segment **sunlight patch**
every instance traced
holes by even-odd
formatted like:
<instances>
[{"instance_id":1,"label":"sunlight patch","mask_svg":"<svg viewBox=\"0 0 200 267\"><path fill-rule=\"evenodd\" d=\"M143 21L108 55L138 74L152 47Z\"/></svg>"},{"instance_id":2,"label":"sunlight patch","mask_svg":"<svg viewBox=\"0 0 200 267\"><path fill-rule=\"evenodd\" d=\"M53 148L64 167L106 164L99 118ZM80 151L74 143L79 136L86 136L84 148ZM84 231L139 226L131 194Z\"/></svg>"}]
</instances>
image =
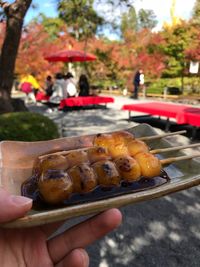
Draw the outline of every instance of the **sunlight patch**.
<instances>
[{"instance_id":1,"label":"sunlight patch","mask_svg":"<svg viewBox=\"0 0 200 267\"><path fill-rule=\"evenodd\" d=\"M182 239L182 237L178 234L176 232L172 232L169 234L169 238L173 241L176 242L180 242Z\"/></svg>"}]
</instances>

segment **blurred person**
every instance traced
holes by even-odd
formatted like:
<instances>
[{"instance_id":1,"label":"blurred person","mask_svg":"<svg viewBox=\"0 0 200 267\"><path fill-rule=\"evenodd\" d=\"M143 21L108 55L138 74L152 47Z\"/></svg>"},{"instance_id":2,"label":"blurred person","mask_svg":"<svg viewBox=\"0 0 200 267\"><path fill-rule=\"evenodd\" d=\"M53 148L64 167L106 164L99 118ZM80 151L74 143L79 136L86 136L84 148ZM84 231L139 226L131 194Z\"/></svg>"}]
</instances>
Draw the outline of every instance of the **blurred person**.
<instances>
[{"instance_id":1,"label":"blurred person","mask_svg":"<svg viewBox=\"0 0 200 267\"><path fill-rule=\"evenodd\" d=\"M43 90L42 89L36 78L34 73L30 73L32 74L28 74L23 77L20 82L20 83L27 82L31 84L33 89L34 94L36 95L39 90Z\"/></svg>"},{"instance_id":2,"label":"blurred person","mask_svg":"<svg viewBox=\"0 0 200 267\"><path fill-rule=\"evenodd\" d=\"M90 86L86 75L82 74L79 79L78 86L79 84L79 96L89 96L90 88Z\"/></svg>"},{"instance_id":3,"label":"blurred person","mask_svg":"<svg viewBox=\"0 0 200 267\"><path fill-rule=\"evenodd\" d=\"M137 71L134 76L133 83L134 87L133 96L134 99L138 99L138 93L141 85L142 87L144 84L144 74L142 69L141 69Z\"/></svg>"},{"instance_id":4,"label":"blurred person","mask_svg":"<svg viewBox=\"0 0 200 267\"><path fill-rule=\"evenodd\" d=\"M35 96L32 86L32 84L28 82L23 81L25 82L21 82L18 87L19 87L19 91L20 90L26 94L25 101L25 103L30 103L28 102L36 103L36 99Z\"/></svg>"},{"instance_id":5,"label":"blurred person","mask_svg":"<svg viewBox=\"0 0 200 267\"><path fill-rule=\"evenodd\" d=\"M89 267L89 256L84 248L99 239L117 227L118 227L121 222L122 216L119 210L115 209L110 209L86 220L66 230L58 235L51 236L62 224L58 222L29 228L11 229L0 228L0 245L1 267L20 267L24 266L29 267L85 267ZM32 200L22 196L11 195L1 187L0 190L0 223L8 222L24 216L32 207Z\"/></svg>"},{"instance_id":6,"label":"blurred person","mask_svg":"<svg viewBox=\"0 0 200 267\"><path fill-rule=\"evenodd\" d=\"M53 88L54 84L52 77L53 76L48 75L46 78L45 85L45 91L47 96L52 96L53 92Z\"/></svg>"},{"instance_id":7,"label":"blurred person","mask_svg":"<svg viewBox=\"0 0 200 267\"><path fill-rule=\"evenodd\" d=\"M68 72L65 76L66 93L68 95L65 97L73 97L77 96L77 92L76 83L74 79L74 77L71 72Z\"/></svg>"},{"instance_id":8,"label":"blurred person","mask_svg":"<svg viewBox=\"0 0 200 267\"><path fill-rule=\"evenodd\" d=\"M64 83L63 74L61 73L56 73L55 78L54 85L53 83L52 91L53 91L51 96L50 97L48 104L49 108L48 112L51 112L59 106L60 102L64 97L65 84Z\"/></svg>"}]
</instances>

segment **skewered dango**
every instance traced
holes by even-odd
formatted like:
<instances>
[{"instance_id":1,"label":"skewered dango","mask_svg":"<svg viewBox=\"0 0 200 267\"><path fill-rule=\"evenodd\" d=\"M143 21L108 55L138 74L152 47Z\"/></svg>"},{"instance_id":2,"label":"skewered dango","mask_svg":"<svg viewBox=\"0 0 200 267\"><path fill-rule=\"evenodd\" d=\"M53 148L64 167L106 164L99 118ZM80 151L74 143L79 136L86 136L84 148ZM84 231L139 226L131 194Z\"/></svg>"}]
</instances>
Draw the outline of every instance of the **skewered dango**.
<instances>
[{"instance_id":1,"label":"skewered dango","mask_svg":"<svg viewBox=\"0 0 200 267\"><path fill-rule=\"evenodd\" d=\"M147 145L142 141L136 139L132 141L128 144L128 151L130 156L134 157L136 154L144 152L149 153L149 149Z\"/></svg>"},{"instance_id":2,"label":"skewered dango","mask_svg":"<svg viewBox=\"0 0 200 267\"><path fill-rule=\"evenodd\" d=\"M83 150L72 150L74 151L70 151L67 155L66 153L65 157L69 165L69 167L73 167L74 166L83 163L81 162L86 162L88 161L88 157L87 153Z\"/></svg>"},{"instance_id":3,"label":"skewered dango","mask_svg":"<svg viewBox=\"0 0 200 267\"><path fill-rule=\"evenodd\" d=\"M66 158L67 157L61 156L63 155L51 154L53 155L48 155L39 159L37 159L34 165L33 170L34 173L37 174L41 175L42 172L46 172L45 171L50 169L55 170L64 170L69 168L69 164Z\"/></svg>"},{"instance_id":4,"label":"skewered dango","mask_svg":"<svg viewBox=\"0 0 200 267\"><path fill-rule=\"evenodd\" d=\"M92 166L94 170L97 175L98 184L104 186L115 186L119 185L121 179L120 178L119 172L118 172L116 167L114 163L113 162L108 160L103 160L105 161L99 161L93 164Z\"/></svg>"},{"instance_id":5,"label":"skewered dango","mask_svg":"<svg viewBox=\"0 0 200 267\"><path fill-rule=\"evenodd\" d=\"M38 182L38 188L46 203L55 204L59 203L65 199L69 198L71 193L73 192L73 184L71 179L66 171L62 170L47 170L42 173Z\"/></svg>"},{"instance_id":6,"label":"skewered dango","mask_svg":"<svg viewBox=\"0 0 200 267\"><path fill-rule=\"evenodd\" d=\"M117 158L114 161L116 165L119 172L120 176L123 179L127 181L134 181L138 180L141 176L141 170L140 166L137 161L133 158L129 156L125 156L121 157L121 156Z\"/></svg>"},{"instance_id":7,"label":"skewered dango","mask_svg":"<svg viewBox=\"0 0 200 267\"><path fill-rule=\"evenodd\" d=\"M92 147L62 152L58 152L45 156L41 156L34 167L33 173L37 179L39 192L45 202L52 204L58 204L70 198L71 195L76 194L83 194L93 191L97 186L106 187L120 186L121 182L124 181L130 182L137 181L143 176L150 179L155 176L159 176L161 172L161 164L158 158L151 154L150 153L147 145L143 142L134 138L134 136L127 132L123 131L110 134L103 134L97 135L94 139L94 146Z\"/></svg>"},{"instance_id":8,"label":"skewered dango","mask_svg":"<svg viewBox=\"0 0 200 267\"><path fill-rule=\"evenodd\" d=\"M113 146L117 146L121 148L123 145L125 150L126 149L129 142L134 140L134 136L130 133L125 131L118 131L120 132L115 132L111 134L98 134L94 139L94 146L98 146L103 147L109 150Z\"/></svg>"},{"instance_id":9,"label":"skewered dango","mask_svg":"<svg viewBox=\"0 0 200 267\"><path fill-rule=\"evenodd\" d=\"M141 175L147 178L151 178L160 175L162 167L162 166L159 159L153 155L152 154L143 152L144 153L139 153L135 155L135 158L138 163L140 167L141 173Z\"/></svg>"},{"instance_id":10,"label":"skewered dango","mask_svg":"<svg viewBox=\"0 0 200 267\"><path fill-rule=\"evenodd\" d=\"M88 192L94 189L97 185L97 180L96 175L93 169L86 163L82 163L78 165L71 168L68 173L72 180L73 184L73 192L79 193Z\"/></svg>"},{"instance_id":11,"label":"skewered dango","mask_svg":"<svg viewBox=\"0 0 200 267\"><path fill-rule=\"evenodd\" d=\"M111 157L108 153L106 149L102 147L92 147L87 150L88 158L90 163L94 163L100 160L112 159L111 158Z\"/></svg>"},{"instance_id":12,"label":"skewered dango","mask_svg":"<svg viewBox=\"0 0 200 267\"><path fill-rule=\"evenodd\" d=\"M125 155L135 156L137 153L144 152L149 152L149 149L147 145L142 141L135 139L130 133L123 131L121 132L117 132L110 134L101 134L97 135L94 139L94 145L98 146L105 147L113 158L120 156Z\"/></svg>"}]
</instances>

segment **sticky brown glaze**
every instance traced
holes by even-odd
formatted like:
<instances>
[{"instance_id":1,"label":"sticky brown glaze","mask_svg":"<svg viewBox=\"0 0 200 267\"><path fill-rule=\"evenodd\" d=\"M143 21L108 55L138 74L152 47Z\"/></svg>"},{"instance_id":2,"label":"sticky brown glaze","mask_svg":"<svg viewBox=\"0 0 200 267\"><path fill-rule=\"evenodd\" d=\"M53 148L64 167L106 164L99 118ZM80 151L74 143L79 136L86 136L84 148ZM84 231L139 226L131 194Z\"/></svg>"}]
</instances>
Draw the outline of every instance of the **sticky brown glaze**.
<instances>
[{"instance_id":1,"label":"sticky brown glaze","mask_svg":"<svg viewBox=\"0 0 200 267\"><path fill-rule=\"evenodd\" d=\"M33 170L33 174L36 174L41 175L41 173L46 171L47 170L51 169L60 170L65 170L69 168L69 164L66 158L62 155L55 154L53 155L49 155L45 157L45 156L38 158L35 162Z\"/></svg>"},{"instance_id":2,"label":"sticky brown glaze","mask_svg":"<svg viewBox=\"0 0 200 267\"><path fill-rule=\"evenodd\" d=\"M92 167L94 170L97 176L98 182L99 185L108 186L115 186L119 185L121 179L118 171L115 164L111 161L107 160L102 160L93 164Z\"/></svg>"},{"instance_id":3,"label":"sticky brown glaze","mask_svg":"<svg viewBox=\"0 0 200 267\"><path fill-rule=\"evenodd\" d=\"M57 152L53 154L39 157L34 166L33 174L34 180L34 185L38 184L39 191L44 201L50 204L58 204L70 198L70 195L87 193L93 191L97 186L104 187L108 187L119 186L124 181L130 182L137 181L142 177L150 179L161 174L161 164L158 158L149 153L148 146L143 142L134 138L130 133L123 131L110 134L103 134L97 135L94 139L94 146L89 148L80 149L69 151ZM30 181L28 185L30 188Z\"/></svg>"},{"instance_id":4,"label":"sticky brown glaze","mask_svg":"<svg viewBox=\"0 0 200 267\"><path fill-rule=\"evenodd\" d=\"M113 145L111 145L109 146L108 151L113 159L114 158L115 158L119 156L124 156L128 154L128 152L127 145L126 147L123 143L119 144L121 143Z\"/></svg>"},{"instance_id":5,"label":"sticky brown glaze","mask_svg":"<svg viewBox=\"0 0 200 267\"><path fill-rule=\"evenodd\" d=\"M72 180L73 184L73 192L76 193L84 193L89 192L94 189L97 185L97 178L93 169L86 163L82 163L82 164L75 166L70 169L69 169L68 173Z\"/></svg>"},{"instance_id":6,"label":"sticky brown glaze","mask_svg":"<svg viewBox=\"0 0 200 267\"><path fill-rule=\"evenodd\" d=\"M125 156L123 157L119 157L114 160L115 163L119 172L121 178L126 181L130 181L128 182L139 180L141 176L141 169L137 161L133 158L129 156Z\"/></svg>"},{"instance_id":7,"label":"sticky brown glaze","mask_svg":"<svg viewBox=\"0 0 200 267\"><path fill-rule=\"evenodd\" d=\"M131 141L135 139L134 135L126 131L116 131L118 132L113 132L111 135L113 140L115 144L122 144L122 143L126 145L127 144Z\"/></svg>"},{"instance_id":8,"label":"sticky brown glaze","mask_svg":"<svg viewBox=\"0 0 200 267\"><path fill-rule=\"evenodd\" d=\"M111 159L111 155L109 154L108 153L107 149L102 147L91 147L93 148L89 148L87 151L89 161L91 164L100 160Z\"/></svg>"},{"instance_id":9,"label":"sticky brown glaze","mask_svg":"<svg viewBox=\"0 0 200 267\"><path fill-rule=\"evenodd\" d=\"M143 152L144 153L139 153L135 155L135 158L139 165L141 169L141 175L147 178L151 178L157 176L159 176L161 173L162 167L159 159L153 155L152 154Z\"/></svg>"},{"instance_id":10,"label":"sticky brown glaze","mask_svg":"<svg viewBox=\"0 0 200 267\"><path fill-rule=\"evenodd\" d=\"M95 137L93 142L94 146L98 146L103 147L108 149L110 146L121 145L123 144L126 145L131 141L134 140L134 135L126 131L117 131L117 132L105 134L99 134Z\"/></svg>"},{"instance_id":11,"label":"sticky brown glaze","mask_svg":"<svg viewBox=\"0 0 200 267\"><path fill-rule=\"evenodd\" d=\"M108 149L108 147L114 143L114 141L111 134L100 134L96 135L93 142L94 146L97 146L102 147L106 149Z\"/></svg>"},{"instance_id":12,"label":"sticky brown glaze","mask_svg":"<svg viewBox=\"0 0 200 267\"><path fill-rule=\"evenodd\" d=\"M94 145L97 146L102 146L107 149L108 153L110 154L112 158L115 158L119 156L127 155L128 153L128 144L132 141L134 140L134 136L130 133L125 131L119 131L111 134L100 134L95 137L94 141Z\"/></svg>"},{"instance_id":13,"label":"sticky brown glaze","mask_svg":"<svg viewBox=\"0 0 200 267\"><path fill-rule=\"evenodd\" d=\"M147 152L147 153L149 152L149 148L148 147L143 141L135 139L135 140L130 141L128 144L128 151L129 155L133 157L137 154L143 152Z\"/></svg>"},{"instance_id":14,"label":"sticky brown glaze","mask_svg":"<svg viewBox=\"0 0 200 267\"><path fill-rule=\"evenodd\" d=\"M73 184L71 179L66 171L60 170L48 170L44 172L43 172L38 182L38 186L40 193L45 201L46 202L50 204L57 204L61 203L66 199L68 199L73 191Z\"/></svg>"},{"instance_id":15,"label":"sticky brown glaze","mask_svg":"<svg viewBox=\"0 0 200 267\"><path fill-rule=\"evenodd\" d=\"M82 149L78 150L69 151L69 153L65 155L65 157L69 165L69 167L72 167L76 165L80 164L84 162L88 162L88 156L86 151Z\"/></svg>"}]
</instances>

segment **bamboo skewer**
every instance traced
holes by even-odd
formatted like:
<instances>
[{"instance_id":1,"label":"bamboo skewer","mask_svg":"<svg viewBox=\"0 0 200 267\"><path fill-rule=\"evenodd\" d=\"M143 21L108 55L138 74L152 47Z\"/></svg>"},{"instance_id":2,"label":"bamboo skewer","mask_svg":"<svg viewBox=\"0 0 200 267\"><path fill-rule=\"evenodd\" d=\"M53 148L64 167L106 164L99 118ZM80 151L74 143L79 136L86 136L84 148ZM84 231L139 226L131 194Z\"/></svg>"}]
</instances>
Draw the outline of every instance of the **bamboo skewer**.
<instances>
[{"instance_id":1,"label":"bamboo skewer","mask_svg":"<svg viewBox=\"0 0 200 267\"><path fill-rule=\"evenodd\" d=\"M182 156L176 157L172 157L165 159L160 160L161 164L164 165L168 165L174 162L175 162L183 160L191 159L193 158L200 157L200 153L197 153L197 154Z\"/></svg>"},{"instance_id":2,"label":"bamboo skewer","mask_svg":"<svg viewBox=\"0 0 200 267\"><path fill-rule=\"evenodd\" d=\"M190 148L196 147L200 146L200 143L198 143L196 144L184 145L180 146L167 148L159 149L150 150L151 155L152 154L155 154L167 152L179 150Z\"/></svg>"},{"instance_id":3,"label":"bamboo skewer","mask_svg":"<svg viewBox=\"0 0 200 267\"><path fill-rule=\"evenodd\" d=\"M186 130L181 130L183 131L178 131L170 133L166 133L158 135L148 136L137 138L138 140L145 141L151 140L158 139L165 137L176 135L186 133Z\"/></svg>"},{"instance_id":4,"label":"bamboo skewer","mask_svg":"<svg viewBox=\"0 0 200 267\"><path fill-rule=\"evenodd\" d=\"M68 154L69 154L69 152L73 151L77 151L77 150L81 151L86 149L91 147L86 147L84 148L80 148L69 150L64 150L50 153L42 155L37 158L41 159L44 158L48 156L55 155L60 155L64 156Z\"/></svg>"},{"instance_id":5,"label":"bamboo skewer","mask_svg":"<svg viewBox=\"0 0 200 267\"><path fill-rule=\"evenodd\" d=\"M170 133L166 133L158 135L135 138L138 140L145 141L159 139L165 137L181 134L186 133L186 131L184 130L180 131L178 131ZM170 148L158 149L152 150L149 152L153 154L167 152L177 150L193 147L200 146L200 143L196 144L194 144L185 146L181 146ZM63 155L63 156L69 153L69 151L63 150L64 151L60 151L54 152L39 156L39 159L41 159L47 156L54 155ZM83 150L87 148L82 148L79 150Z\"/></svg>"}]
</instances>

